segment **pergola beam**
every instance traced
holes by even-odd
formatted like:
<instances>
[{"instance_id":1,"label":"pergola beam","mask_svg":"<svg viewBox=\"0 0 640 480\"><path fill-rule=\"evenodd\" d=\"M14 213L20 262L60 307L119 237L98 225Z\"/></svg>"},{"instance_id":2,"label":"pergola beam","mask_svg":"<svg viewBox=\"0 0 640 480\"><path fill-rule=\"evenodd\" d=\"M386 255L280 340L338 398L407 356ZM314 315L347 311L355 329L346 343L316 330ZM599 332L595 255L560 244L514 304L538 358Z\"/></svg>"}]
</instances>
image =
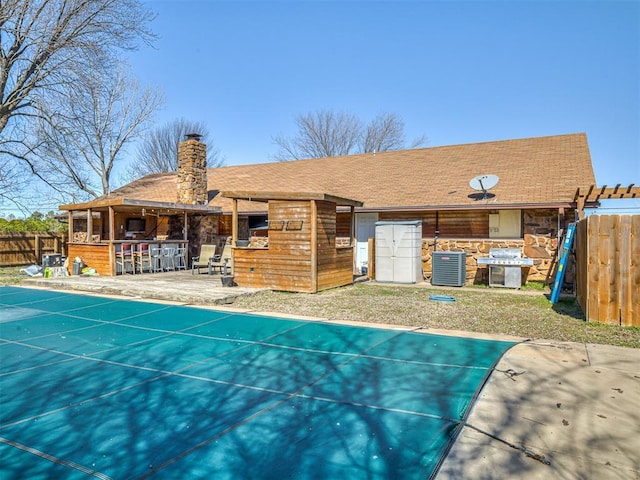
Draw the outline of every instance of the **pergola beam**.
<instances>
[{"instance_id":1,"label":"pergola beam","mask_svg":"<svg viewBox=\"0 0 640 480\"><path fill-rule=\"evenodd\" d=\"M637 187L632 184L621 189L621 184L618 184L614 187L609 187L606 185L599 187L592 185L587 188L578 187L574 199L578 213L578 217L580 220L584 218L584 209L587 203L596 203L603 199L631 199L640 198L640 187Z\"/></svg>"}]
</instances>

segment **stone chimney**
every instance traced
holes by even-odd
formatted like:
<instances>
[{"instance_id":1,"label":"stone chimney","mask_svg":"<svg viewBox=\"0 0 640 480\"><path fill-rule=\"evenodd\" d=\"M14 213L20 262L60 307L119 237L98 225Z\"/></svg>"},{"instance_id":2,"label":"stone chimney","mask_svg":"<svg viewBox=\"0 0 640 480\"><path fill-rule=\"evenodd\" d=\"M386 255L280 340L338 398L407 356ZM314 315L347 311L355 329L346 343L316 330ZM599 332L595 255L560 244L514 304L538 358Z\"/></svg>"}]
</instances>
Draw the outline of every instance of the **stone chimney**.
<instances>
[{"instance_id":1,"label":"stone chimney","mask_svg":"<svg viewBox=\"0 0 640 480\"><path fill-rule=\"evenodd\" d=\"M178 144L178 159L177 202L180 203L194 205L204 205L208 203L207 175L206 145L200 141L201 135L194 133L185 135L186 139Z\"/></svg>"}]
</instances>

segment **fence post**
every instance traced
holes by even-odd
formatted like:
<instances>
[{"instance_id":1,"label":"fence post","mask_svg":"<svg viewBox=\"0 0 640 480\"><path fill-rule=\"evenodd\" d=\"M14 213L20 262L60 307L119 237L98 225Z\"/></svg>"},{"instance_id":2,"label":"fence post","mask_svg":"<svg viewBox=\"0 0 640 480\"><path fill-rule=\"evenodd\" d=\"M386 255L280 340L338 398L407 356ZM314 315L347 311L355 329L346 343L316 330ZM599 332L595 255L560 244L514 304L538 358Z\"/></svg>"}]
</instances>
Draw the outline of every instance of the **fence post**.
<instances>
[{"instance_id":1,"label":"fence post","mask_svg":"<svg viewBox=\"0 0 640 480\"><path fill-rule=\"evenodd\" d=\"M40 236L35 234L34 239L34 246L35 260L35 264L40 264L41 262L41 251L42 253Z\"/></svg>"}]
</instances>

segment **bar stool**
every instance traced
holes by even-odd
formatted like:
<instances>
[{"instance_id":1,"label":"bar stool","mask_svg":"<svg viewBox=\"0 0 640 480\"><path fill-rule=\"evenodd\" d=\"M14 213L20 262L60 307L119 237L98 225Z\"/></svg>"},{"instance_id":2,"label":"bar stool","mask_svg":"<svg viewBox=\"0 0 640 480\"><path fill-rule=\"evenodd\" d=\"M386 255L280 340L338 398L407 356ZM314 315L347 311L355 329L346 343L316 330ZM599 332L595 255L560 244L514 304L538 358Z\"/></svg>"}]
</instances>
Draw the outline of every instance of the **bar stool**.
<instances>
[{"instance_id":1,"label":"bar stool","mask_svg":"<svg viewBox=\"0 0 640 480\"><path fill-rule=\"evenodd\" d=\"M174 265L176 270L186 270L186 247L177 247L175 251L174 260Z\"/></svg>"},{"instance_id":2,"label":"bar stool","mask_svg":"<svg viewBox=\"0 0 640 480\"><path fill-rule=\"evenodd\" d=\"M148 243L142 243L138 245L138 249L134 251L134 261L136 268L138 268L139 273L143 274L146 265L151 273L152 269L152 260L151 255L150 248Z\"/></svg>"},{"instance_id":3,"label":"bar stool","mask_svg":"<svg viewBox=\"0 0 640 480\"><path fill-rule=\"evenodd\" d=\"M175 254L176 248L172 244L171 246L167 245L167 246L162 247L162 266L165 271L171 271L175 270Z\"/></svg>"},{"instance_id":4,"label":"bar stool","mask_svg":"<svg viewBox=\"0 0 640 480\"><path fill-rule=\"evenodd\" d=\"M162 256L162 248L158 247L159 246L155 246L150 248L151 270L153 272L159 272L163 271Z\"/></svg>"},{"instance_id":5,"label":"bar stool","mask_svg":"<svg viewBox=\"0 0 640 480\"><path fill-rule=\"evenodd\" d=\"M131 272L135 274L135 267L132 246L131 244L124 243L120 245L120 249L116 251L115 258L116 266L120 265L122 274L127 273L127 265L131 266Z\"/></svg>"}]
</instances>

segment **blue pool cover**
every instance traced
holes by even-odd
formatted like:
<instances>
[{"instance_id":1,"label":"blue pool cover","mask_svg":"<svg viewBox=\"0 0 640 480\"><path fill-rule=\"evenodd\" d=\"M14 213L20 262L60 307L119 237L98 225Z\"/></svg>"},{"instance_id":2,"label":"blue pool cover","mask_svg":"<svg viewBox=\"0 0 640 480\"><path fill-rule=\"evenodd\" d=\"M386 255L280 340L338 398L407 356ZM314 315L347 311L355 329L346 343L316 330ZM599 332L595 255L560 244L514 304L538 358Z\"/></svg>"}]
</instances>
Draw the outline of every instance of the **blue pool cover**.
<instances>
[{"instance_id":1,"label":"blue pool cover","mask_svg":"<svg viewBox=\"0 0 640 480\"><path fill-rule=\"evenodd\" d=\"M0 287L0 479L118 479L141 478L166 479L423 479L433 477L459 431L476 396L497 361L514 343L332 324L14 287Z\"/></svg>"}]
</instances>

